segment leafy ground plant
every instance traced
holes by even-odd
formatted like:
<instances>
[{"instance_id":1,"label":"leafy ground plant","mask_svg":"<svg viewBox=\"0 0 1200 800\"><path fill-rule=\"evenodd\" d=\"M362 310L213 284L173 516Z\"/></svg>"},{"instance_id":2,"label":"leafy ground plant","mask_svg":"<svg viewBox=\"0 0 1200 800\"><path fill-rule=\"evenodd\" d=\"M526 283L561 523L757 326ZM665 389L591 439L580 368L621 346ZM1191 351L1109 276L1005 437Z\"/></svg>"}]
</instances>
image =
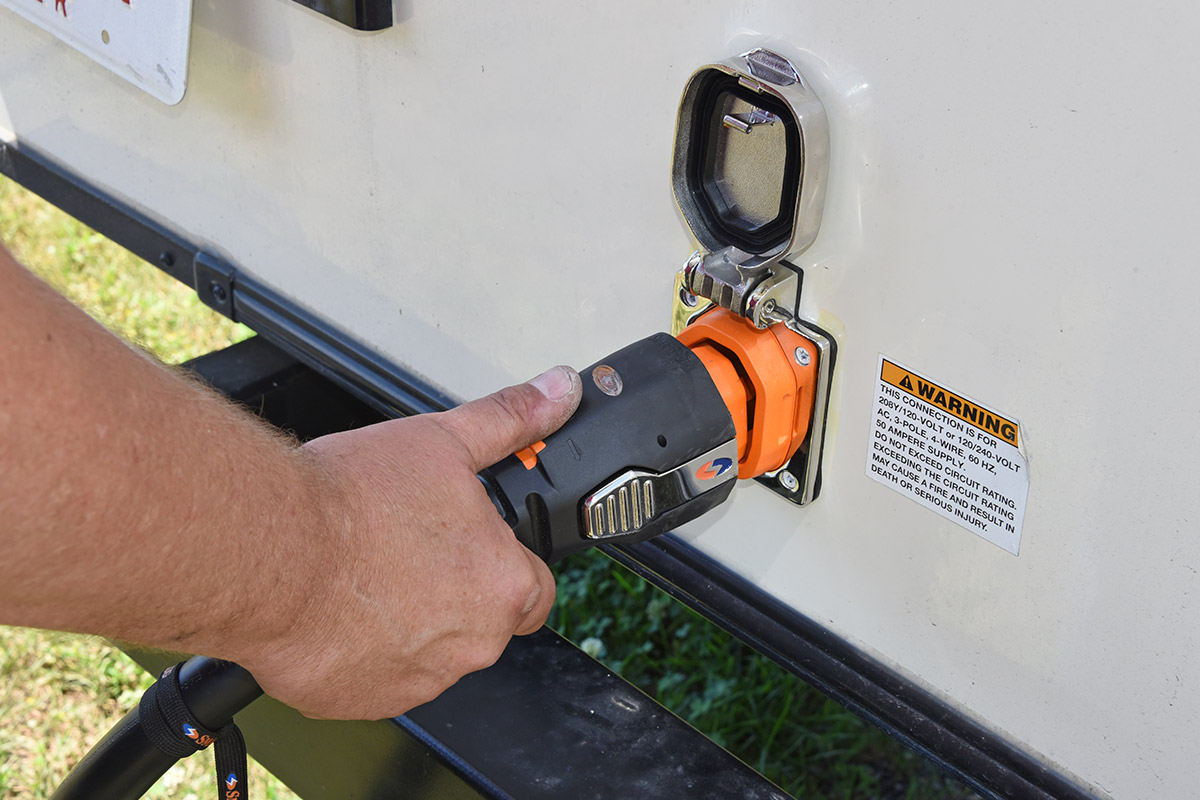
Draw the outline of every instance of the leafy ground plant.
<instances>
[{"instance_id":1,"label":"leafy ground plant","mask_svg":"<svg viewBox=\"0 0 1200 800\"><path fill-rule=\"evenodd\" d=\"M832 700L597 551L572 556L557 571L558 598L549 624L635 685L798 798L975 798L971 790Z\"/></svg>"},{"instance_id":2,"label":"leafy ground plant","mask_svg":"<svg viewBox=\"0 0 1200 800\"><path fill-rule=\"evenodd\" d=\"M972 793L849 712L596 552L574 556L558 569L559 594L550 623L597 658L799 798L970 798ZM0 627L0 797L28 800L45 799L92 744L135 704L151 678L120 651L93 637ZM20 260L119 335L146 348L168 363L178 363L246 337L251 332L214 314L187 288L0 176L0 237ZM213 793L211 755L187 758L159 782L147 797L207 800ZM254 763L250 775L255 798L282 800L296 796Z\"/></svg>"}]
</instances>

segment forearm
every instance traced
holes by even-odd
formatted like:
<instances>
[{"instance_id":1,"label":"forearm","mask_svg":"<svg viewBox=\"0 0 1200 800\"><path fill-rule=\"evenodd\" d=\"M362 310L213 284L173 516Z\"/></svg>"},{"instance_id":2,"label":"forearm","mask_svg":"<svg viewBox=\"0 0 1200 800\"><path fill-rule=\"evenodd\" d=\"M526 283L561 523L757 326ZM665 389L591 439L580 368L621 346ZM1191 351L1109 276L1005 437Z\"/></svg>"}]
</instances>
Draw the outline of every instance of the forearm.
<instances>
[{"instance_id":1,"label":"forearm","mask_svg":"<svg viewBox=\"0 0 1200 800\"><path fill-rule=\"evenodd\" d=\"M358 719L394 716L437 695L462 675L493 663L513 634L533 632L545 619L555 594L547 566L519 544L494 509L475 473L556 430L577 407L581 393L579 375L564 366L447 412L396 420L295 445L221 399L123 344L24 271L0 247L0 554L0 622L87 632L235 660L248 668L267 692L311 715Z\"/></svg>"},{"instance_id":2,"label":"forearm","mask_svg":"<svg viewBox=\"0 0 1200 800\"><path fill-rule=\"evenodd\" d=\"M22 269L0 247L0 316L4 354L0 382L0 511L0 622L98 633L148 644L237 658L243 645L277 636L290 618L303 613L307 586L332 559L333 547L317 502L318 473L298 448L244 413L119 341Z\"/></svg>"}]
</instances>

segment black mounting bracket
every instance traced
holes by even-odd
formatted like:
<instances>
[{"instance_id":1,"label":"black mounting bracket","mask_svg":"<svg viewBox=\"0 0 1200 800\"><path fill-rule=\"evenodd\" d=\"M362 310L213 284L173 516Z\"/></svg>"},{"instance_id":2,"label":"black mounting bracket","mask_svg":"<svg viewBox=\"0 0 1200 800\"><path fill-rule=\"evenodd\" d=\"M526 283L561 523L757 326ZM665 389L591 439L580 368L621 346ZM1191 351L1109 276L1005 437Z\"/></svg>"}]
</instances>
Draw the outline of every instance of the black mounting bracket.
<instances>
[{"instance_id":1,"label":"black mounting bracket","mask_svg":"<svg viewBox=\"0 0 1200 800\"><path fill-rule=\"evenodd\" d=\"M349 27L364 31L374 31L388 28L393 25L393 13L391 0L293 0L298 3Z\"/></svg>"},{"instance_id":2,"label":"black mounting bracket","mask_svg":"<svg viewBox=\"0 0 1200 800\"><path fill-rule=\"evenodd\" d=\"M193 285L201 301L218 312L236 322L238 321L234 304L234 283L236 272L233 267L211 254L201 251L194 257L194 274Z\"/></svg>"}]
</instances>

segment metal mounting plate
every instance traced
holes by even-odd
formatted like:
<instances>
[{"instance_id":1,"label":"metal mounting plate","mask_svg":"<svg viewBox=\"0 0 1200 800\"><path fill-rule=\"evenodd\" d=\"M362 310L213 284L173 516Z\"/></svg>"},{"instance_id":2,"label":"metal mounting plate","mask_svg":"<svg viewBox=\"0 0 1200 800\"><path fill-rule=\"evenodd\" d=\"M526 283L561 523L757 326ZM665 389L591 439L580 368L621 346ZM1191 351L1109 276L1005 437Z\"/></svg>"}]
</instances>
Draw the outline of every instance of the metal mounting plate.
<instances>
[{"instance_id":1,"label":"metal mounting plate","mask_svg":"<svg viewBox=\"0 0 1200 800\"><path fill-rule=\"evenodd\" d=\"M809 435L793 457L781 468L758 477L755 480L796 505L806 505L819 495L821 487L821 473L825 435L837 350L836 342L830 334L813 324L797 317L787 323L788 327L816 344L819 352L817 383Z\"/></svg>"}]
</instances>

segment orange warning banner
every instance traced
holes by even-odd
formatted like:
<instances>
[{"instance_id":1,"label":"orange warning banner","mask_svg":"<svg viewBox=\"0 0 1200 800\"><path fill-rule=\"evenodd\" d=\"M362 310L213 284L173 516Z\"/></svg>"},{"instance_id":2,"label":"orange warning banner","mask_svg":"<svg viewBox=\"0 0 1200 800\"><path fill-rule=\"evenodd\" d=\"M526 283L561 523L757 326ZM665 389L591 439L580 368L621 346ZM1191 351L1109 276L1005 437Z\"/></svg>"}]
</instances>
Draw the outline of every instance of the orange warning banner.
<instances>
[{"instance_id":1,"label":"orange warning banner","mask_svg":"<svg viewBox=\"0 0 1200 800\"><path fill-rule=\"evenodd\" d=\"M927 380L883 358L880 379L886 383L932 405L980 430L997 437L1014 446L1018 446L1019 424L988 410L933 382Z\"/></svg>"}]
</instances>

